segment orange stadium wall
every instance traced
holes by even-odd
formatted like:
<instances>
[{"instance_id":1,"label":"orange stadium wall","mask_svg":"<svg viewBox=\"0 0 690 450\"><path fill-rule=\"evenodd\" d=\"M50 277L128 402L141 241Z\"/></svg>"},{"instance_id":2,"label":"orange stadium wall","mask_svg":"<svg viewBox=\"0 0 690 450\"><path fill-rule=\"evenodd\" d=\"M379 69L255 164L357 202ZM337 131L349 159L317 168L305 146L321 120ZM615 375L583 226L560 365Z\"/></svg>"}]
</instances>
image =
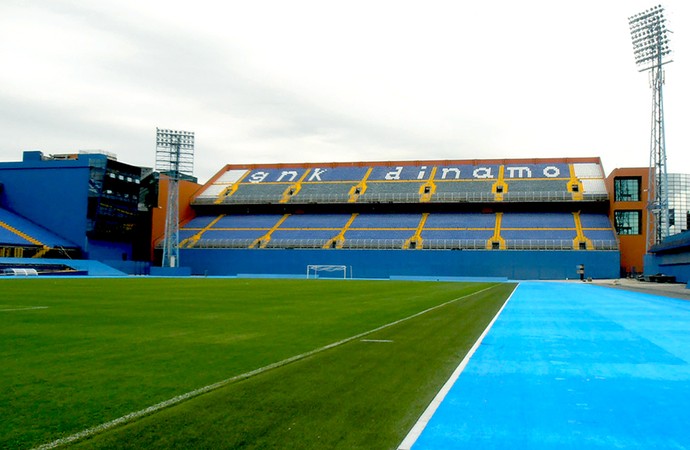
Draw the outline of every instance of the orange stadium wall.
<instances>
[{"instance_id":1,"label":"orange stadium wall","mask_svg":"<svg viewBox=\"0 0 690 450\"><path fill-rule=\"evenodd\" d=\"M167 203L169 182L169 178L161 173L159 185L158 208L153 209L152 223L151 260L153 258L155 243L164 237L165 229L165 223L167 211ZM197 191L201 188L200 184L185 180L179 181L179 196L178 200L179 206L179 215L180 223L183 224L195 217L195 213L190 205L193 197Z\"/></svg>"},{"instance_id":2,"label":"orange stadium wall","mask_svg":"<svg viewBox=\"0 0 690 450\"><path fill-rule=\"evenodd\" d=\"M606 180L606 186L610 195L611 203L609 215L612 223L616 229L615 215L617 211L640 211L640 233L632 235L628 234L618 234L618 230L616 230L620 246L621 276L627 276L644 272L644 258L646 250L647 218L646 212L648 177L648 168L617 168L610 173ZM617 200L615 189L615 180L622 178L636 178L640 180L639 199L634 201L624 200Z\"/></svg>"}]
</instances>

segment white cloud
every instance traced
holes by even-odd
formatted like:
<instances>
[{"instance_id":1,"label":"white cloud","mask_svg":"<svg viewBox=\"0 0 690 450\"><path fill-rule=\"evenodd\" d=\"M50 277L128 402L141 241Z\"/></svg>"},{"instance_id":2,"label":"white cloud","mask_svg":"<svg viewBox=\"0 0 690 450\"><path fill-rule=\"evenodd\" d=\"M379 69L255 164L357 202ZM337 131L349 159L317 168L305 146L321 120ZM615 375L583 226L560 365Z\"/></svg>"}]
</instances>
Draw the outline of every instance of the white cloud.
<instances>
[{"instance_id":1,"label":"white cloud","mask_svg":"<svg viewBox=\"0 0 690 450\"><path fill-rule=\"evenodd\" d=\"M152 166L156 126L196 131L196 174L203 182L227 163L571 156L602 156L606 169L648 164L650 95L645 74L636 73L626 18L651 6L640 0L581 1L576 4L541 0L468 2L351 1L343 4L318 1L146 1L6 1L0 5L0 58L12 69L0 72L0 119L8 125L0 136L0 160L18 160L22 149L42 148L47 154L94 147L116 153L123 162ZM675 62L667 67L666 107L669 171L687 172L689 132L683 124L688 111L687 79L690 39L680 25L690 22L690 9L683 0L672 0L666 3Z\"/></svg>"}]
</instances>

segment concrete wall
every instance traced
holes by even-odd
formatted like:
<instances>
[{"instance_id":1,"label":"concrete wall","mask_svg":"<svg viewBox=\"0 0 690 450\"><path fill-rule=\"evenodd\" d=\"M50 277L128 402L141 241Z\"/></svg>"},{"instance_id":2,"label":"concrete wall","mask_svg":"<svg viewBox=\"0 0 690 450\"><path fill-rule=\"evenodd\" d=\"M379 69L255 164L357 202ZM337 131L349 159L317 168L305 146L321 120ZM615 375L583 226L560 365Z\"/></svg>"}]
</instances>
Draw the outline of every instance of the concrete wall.
<instances>
[{"instance_id":1,"label":"concrete wall","mask_svg":"<svg viewBox=\"0 0 690 450\"><path fill-rule=\"evenodd\" d=\"M0 180L5 187L2 196L3 204L7 209L28 219L42 226L82 247L86 245L85 239L87 223L87 197L90 172L88 165L70 161L53 168L26 166L14 167L7 165L0 167Z\"/></svg>"},{"instance_id":2,"label":"concrete wall","mask_svg":"<svg viewBox=\"0 0 690 450\"><path fill-rule=\"evenodd\" d=\"M645 255L645 275L663 274L675 276L677 282L690 283L690 252L683 252L679 253L675 253L659 255Z\"/></svg>"},{"instance_id":3,"label":"concrete wall","mask_svg":"<svg viewBox=\"0 0 690 450\"><path fill-rule=\"evenodd\" d=\"M104 241L92 239L88 239L88 245L87 252L88 258L105 262L111 260L130 260L132 255L132 244L128 242L116 242Z\"/></svg>"},{"instance_id":4,"label":"concrete wall","mask_svg":"<svg viewBox=\"0 0 690 450\"><path fill-rule=\"evenodd\" d=\"M352 268L353 278L388 278L392 276L471 277L506 277L510 279L569 279L579 278L576 269L578 264L585 264L585 277L599 278L619 278L620 253L616 251L561 251L421 250L342 250L228 249L180 249L180 266L190 267L194 275L280 274L306 275L306 265L313 264L345 265Z\"/></svg>"}]
</instances>

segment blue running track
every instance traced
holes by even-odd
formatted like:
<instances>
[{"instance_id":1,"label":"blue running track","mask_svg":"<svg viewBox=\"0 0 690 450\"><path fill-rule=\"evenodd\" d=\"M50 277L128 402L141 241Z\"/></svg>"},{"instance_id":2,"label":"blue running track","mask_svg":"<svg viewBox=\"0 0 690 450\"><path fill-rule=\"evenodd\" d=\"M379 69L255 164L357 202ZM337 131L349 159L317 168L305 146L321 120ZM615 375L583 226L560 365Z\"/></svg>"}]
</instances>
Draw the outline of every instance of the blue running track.
<instances>
[{"instance_id":1,"label":"blue running track","mask_svg":"<svg viewBox=\"0 0 690 450\"><path fill-rule=\"evenodd\" d=\"M690 449L690 302L651 295L624 291L582 283L522 282L500 316L413 446L412 450L469 449Z\"/></svg>"}]
</instances>

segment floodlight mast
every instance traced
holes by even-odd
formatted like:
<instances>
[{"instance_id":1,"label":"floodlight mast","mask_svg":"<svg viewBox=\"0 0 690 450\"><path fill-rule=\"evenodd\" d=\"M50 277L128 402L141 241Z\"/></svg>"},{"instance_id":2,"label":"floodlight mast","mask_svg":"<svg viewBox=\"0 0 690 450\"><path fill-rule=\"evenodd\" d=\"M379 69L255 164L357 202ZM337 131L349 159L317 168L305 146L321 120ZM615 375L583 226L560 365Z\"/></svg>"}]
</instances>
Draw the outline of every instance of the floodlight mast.
<instances>
[{"instance_id":1,"label":"floodlight mast","mask_svg":"<svg viewBox=\"0 0 690 450\"><path fill-rule=\"evenodd\" d=\"M167 176L169 180L168 187L167 205L162 260L162 267L174 268L179 266L179 181L185 175L192 176L193 170L194 138L193 132L171 130L157 128L156 143L157 148L156 155L156 169Z\"/></svg>"},{"instance_id":2,"label":"floodlight mast","mask_svg":"<svg viewBox=\"0 0 690 450\"><path fill-rule=\"evenodd\" d=\"M653 92L652 104L647 205L647 216L646 251L652 246L659 243L670 234L667 164L666 160L664 112L663 105L664 65L673 61L667 59L670 51L663 6L659 5L628 18L629 22L635 60L640 72L650 71L650 84Z\"/></svg>"}]
</instances>

